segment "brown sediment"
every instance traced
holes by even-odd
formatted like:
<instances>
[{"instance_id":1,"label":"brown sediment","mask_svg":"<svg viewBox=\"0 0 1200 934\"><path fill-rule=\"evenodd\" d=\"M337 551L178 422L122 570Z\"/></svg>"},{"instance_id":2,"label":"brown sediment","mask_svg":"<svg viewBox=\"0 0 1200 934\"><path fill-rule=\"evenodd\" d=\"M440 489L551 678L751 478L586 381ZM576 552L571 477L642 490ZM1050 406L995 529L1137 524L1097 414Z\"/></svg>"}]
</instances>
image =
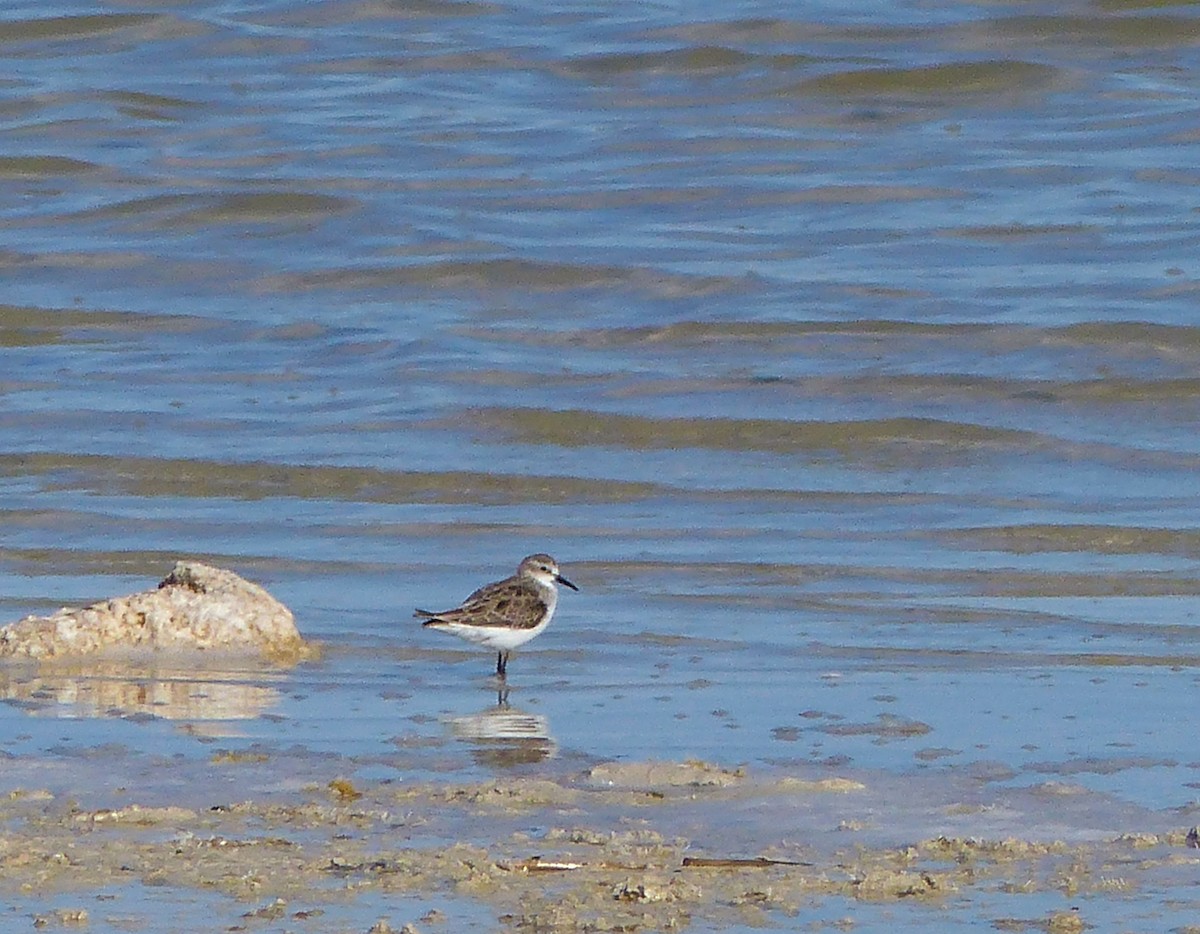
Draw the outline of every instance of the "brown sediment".
<instances>
[{"instance_id":1,"label":"brown sediment","mask_svg":"<svg viewBox=\"0 0 1200 934\"><path fill-rule=\"evenodd\" d=\"M498 783L357 783L335 774L283 800L248 800L197 807L149 801L95 809L38 789L12 791L0 804L0 891L58 897L135 884L218 893L259 907L236 907L237 917L291 915L290 905L352 904L361 897L397 895L463 899L487 906L504 929L535 931L670 931L700 920L708 927L779 923L826 898L840 898L861 904L970 898L971 892L1109 894L1135 887L1148 873L1190 860L1187 831L1158 834L1138 830L1087 843L938 836L899 846L854 845L833 851L763 840L762 852L738 852L715 825L695 838L667 835L628 814L681 813L692 819L708 807L777 806L784 795L802 802L863 788L853 781L764 780L699 762L611 763L563 779L510 778ZM1061 911L1039 918L998 922L1054 932L1083 930L1087 923L1078 911ZM214 768L242 768L240 761L221 757ZM532 834L515 826L548 828ZM459 834L470 826L473 840Z\"/></svg>"},{"instance_id":2,"label":"brown sediment","mask_svg":"<svg viewBox=\"0 0 1200 934\"><path fill-rule=\"evenodd\" d=\"M682 863L683 868L695 867L702 868L758 868L781 865L796 866L813 866L815 863L803 861L773 859L765 857L743 858L720 858L684 857Z\"/></svg>"}]
</instances>

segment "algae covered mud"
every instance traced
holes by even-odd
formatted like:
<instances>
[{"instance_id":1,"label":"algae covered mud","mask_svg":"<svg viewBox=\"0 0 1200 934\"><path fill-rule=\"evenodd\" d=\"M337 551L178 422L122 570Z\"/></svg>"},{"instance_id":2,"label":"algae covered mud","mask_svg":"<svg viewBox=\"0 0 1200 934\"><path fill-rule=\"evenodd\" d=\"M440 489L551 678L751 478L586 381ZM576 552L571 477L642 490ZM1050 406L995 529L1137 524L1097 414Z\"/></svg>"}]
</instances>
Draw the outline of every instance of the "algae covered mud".
<instances>
[{"instance_id":1,"label":"algae covered mud","mask_svg":"<svg viewBox=\"0 0 1200 934\"><path fill-rule=\"evenodd\" d=\"M890 846L853 843L857 832L900 810L964 825L996 805L979 800L921 800L933 790L914 780L904 790L908 805L854 778L766 779L697 762L603 764L574 775L480 783L353 782L341 777L286 793L257 784L298 768L309 781L321 769L288 755L219 752L187 776L205 786L182 796L196 806L146 803L155 797L125 788L123 805L93 809L36 788L9 793L0 848L9 924L22 916L35 926L88 924L88 930L191 930L204 916L224 930L366 930L363 918L378 912L370 931L510 930L563 931L747 930L764 928L917 930L935 924L963 926L986 918L991 929L1078 932L1093 928L1168 925L1195 912L1194 877L1200 861L1196 832L1148 830L1070 840L936 836ZM754 834L736 824L749 824L776 841L764 853L747 849ZM1157 824L1143 814L1133 823Z\"/></svg>"},{"instance_id":2,"label":"algae covered mud","mask_svg":"<svg viewBox=\"0 0 1200 934\"><path fill-rule=\"evenodd\" d=\"M155 930L365 931L382 919L422 930L918 928L946 919L965 930L1182 929L1195 922L1196 698L1200 685L1200 361L1196 109L1200 22L1194 5L1103 2L587 3L221 0L138 9L55 1L4 5L0 161L0 623L139 591L183 558L235 571L281 600L318 653L286 665L171 657L0 666L1 924ZM496 657L420 632L412 608L454 600L536 552L552 553L580 589L512 666L505 704L490 676Z\"/></svg>"},{"instance_id":3,"label":"algae covered mud","mask_svg":"<svg viewBox=\"0 0 1200 934\"><path fill-rule=\"evenodd\" d=\"M330 641L322 658L281 670L160 661L140 668L129 662L7 667L0 880L7 922L114 932L129 930L412 931L922 930L935 923L967 929L1072 932L1109 926L1186 930L1196 910L1197 806L1166 806L1136 778L1143 772L1189 770L1187 763L1151 759L1132 744L1078 743L1096 755L1078 755L1046 728L1053 723L1021 689L998 697L1015 672L976 672L987 700L965 713L994 727L966 731L974 746L954 749L955 719L938 715L938 688L972 673L966 665L920 670L912 663L847 665L837 678L761 664L756 687L769 689L769 705L755 699L751 671L736 672L738 649L680 637L619 684L575 683L568 650L526 656L539 675L522 676L498 704L489 679L473 676L491 657L438 650L359 648ZM929 710L930 723L896 712L865 716L864 686L884 709ZM1136 724L1134 715L1087 729L1109 737ZM1030 661L1030 677L1040 690L1053 666ZM707 750L714 761L676 757L683 746ZM904 684L905 695L879 695L878 684ZM699 665L708 679L671 674ZM804 682L789 694L778 674ZM705 666L698 649L727 658ZM800 706L823 693L824 709ZM1014 756L1005 744L1018 739L1025 753ZM995 727L1017 718L1009 736Z\"/></svg>"}]
</instances>

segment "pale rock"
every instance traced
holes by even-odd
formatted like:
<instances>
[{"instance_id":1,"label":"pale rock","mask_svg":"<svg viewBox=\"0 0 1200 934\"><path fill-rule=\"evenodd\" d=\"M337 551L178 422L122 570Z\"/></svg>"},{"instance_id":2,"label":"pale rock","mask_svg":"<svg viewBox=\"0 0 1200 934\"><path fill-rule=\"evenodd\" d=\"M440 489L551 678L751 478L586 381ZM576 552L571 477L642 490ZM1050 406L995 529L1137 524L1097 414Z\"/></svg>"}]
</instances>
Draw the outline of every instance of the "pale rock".
<instances>
[{"instance_id":1,"label":"pale rock","mask_svg":"<svg viewBox=\"0 0 1200 934\"><path fill-rule=\"evenodd\" d=\"M176 651L207 650L235 654L256 654L277 662L293 662L312 653L297 630L292 613L260 586L245 580L231 571L181 560L156 589L111 599L82 608L65 608L47 617L31 616L0 628L0 658L67 659L126 650Z\"/></svg>"}]
</instances>

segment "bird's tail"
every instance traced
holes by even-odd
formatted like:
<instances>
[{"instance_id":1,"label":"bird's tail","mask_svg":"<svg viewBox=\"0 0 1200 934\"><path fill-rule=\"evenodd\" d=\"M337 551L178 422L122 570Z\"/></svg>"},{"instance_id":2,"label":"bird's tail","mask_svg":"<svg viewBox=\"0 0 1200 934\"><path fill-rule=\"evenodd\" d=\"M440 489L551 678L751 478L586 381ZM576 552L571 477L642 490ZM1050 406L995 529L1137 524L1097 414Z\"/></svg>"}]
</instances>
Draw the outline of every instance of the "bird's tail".
<instances>
[{"instance_id":1,"label":"bird's tail","mask_svg":"<svg viewBox=\"0 0 1200 934\"><path fill-rule=\"evenodd\" d=\"M437 621L439 620L439 614L426 610L420 609L416 609L413 614L413 618L424 619L430 622Z\"/></svg>"}]
</instances>

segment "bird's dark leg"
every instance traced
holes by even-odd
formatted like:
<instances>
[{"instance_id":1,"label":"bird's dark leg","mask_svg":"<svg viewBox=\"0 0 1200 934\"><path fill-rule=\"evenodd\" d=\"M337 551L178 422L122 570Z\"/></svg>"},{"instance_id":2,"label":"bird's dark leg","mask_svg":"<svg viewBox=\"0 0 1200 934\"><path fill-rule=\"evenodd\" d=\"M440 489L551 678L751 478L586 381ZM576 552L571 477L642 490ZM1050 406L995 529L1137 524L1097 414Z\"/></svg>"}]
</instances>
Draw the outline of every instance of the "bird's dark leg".
<instances>
[{"instance_id":1,"label":"bird's dark leg","mask_svg":"<svg viewBox=\"0 0 1200 934\"><path fill-rule=\"evenodd\" d=\"M506 667L509 653L506 651L498 651L497 668L496 672L498 677L501 679L506 679Z\"/></svg>"}]
</instances>

